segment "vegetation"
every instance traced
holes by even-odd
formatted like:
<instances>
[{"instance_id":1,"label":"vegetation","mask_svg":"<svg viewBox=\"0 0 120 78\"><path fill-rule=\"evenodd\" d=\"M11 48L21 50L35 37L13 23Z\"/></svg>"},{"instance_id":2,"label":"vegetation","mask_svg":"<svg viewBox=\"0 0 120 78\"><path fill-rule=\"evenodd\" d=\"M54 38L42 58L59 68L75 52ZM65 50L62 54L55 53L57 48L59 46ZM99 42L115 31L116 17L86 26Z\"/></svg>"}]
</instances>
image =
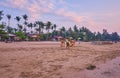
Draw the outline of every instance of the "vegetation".
<instances>
[{"instance_id":1,"label":"vegetation","mask_svg":"<svg viewBox=\"0 0 120 78\"><path fill-rule=\"evenodd\" d=\"M26 38L25 33L21 32L23 31L19 31L14 34L19 37L23 40L27 39Z\"/></svg>"},{"instance_id":2,"label":"vegetation","mask_svg":"<svg viewBox=\"0 0 120 78\"><path fill-rule=\"evenodd\" d=\"M27 37L27 34L39 34L40 38L40 40L50 40L56 37L57 37L61 36L65 38L70 37L71 37L76 40L80 39L82 41L120 41L120 37L117 32L113 32L112 34L108 33L106 29L105 30L104 28L102 33L98 32L93 32L88 29L89 28L83 27L81 25L80 29L77 25L74 25L71 29L71 27L67 29L66 30L65 26L63 26L59 29L57 29L57 25L52 23L53 22L48 21L47 23L40 21L36 21L32 23L27 21L29 20L27 15L25 14L21 16L16 16L15 19L17 23L16 26L17 24L17 28L15 28L11 27L10 22L10 21L12 17L10 14L5 15L7 16L8 20L8 24L6 27L6 22L5 22L0 23L0 29L0 34L4 34L9 33L16 34L16 35L24 40L29 37ZM1 21L3 18L3 11L0 11L0 22L2 22ZM20 23L21 20L25 21L22 23Z\"/></svg>"}]
</instances>

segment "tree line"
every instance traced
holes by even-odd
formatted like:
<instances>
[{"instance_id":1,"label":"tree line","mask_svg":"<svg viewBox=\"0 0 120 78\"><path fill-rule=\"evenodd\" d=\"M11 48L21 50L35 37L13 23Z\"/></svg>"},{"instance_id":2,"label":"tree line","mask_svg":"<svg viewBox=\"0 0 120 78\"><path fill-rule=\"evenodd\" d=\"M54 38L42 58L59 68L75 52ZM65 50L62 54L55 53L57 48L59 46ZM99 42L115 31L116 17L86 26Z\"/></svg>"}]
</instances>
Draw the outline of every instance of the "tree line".
<instances>
[{"instance_id":1,"label":"tree line","mask_svg":"<svg viewBox=\"0 0 120 78\"><path fill-rule=\"evenodd\" d=\"M67 29L63 26L59 29L57 29L58 26L49 21L45 23L45 22L42 21L28 22L28 16L29 15L25 14L21 16L17 16L13 19L16 20L17 24L16 23L17 27L18 28L15 28L11 27L11 20L12 16L9 14L6 15L6 16L8 20L7 22L5 21L6 22L1 22L0 25L0 34L4 34L11 33L16 35L24 40L27 38L27 34L32 34L36 33L40 35L40 40L50 40L56 37L60 37L59 36L66 38L71 37L76 40L78 40L78 39L82 41L120 41L120 37L117 32L108 33L106 29L105 30L104 28L102 33L98 32L93 32L91 31L87 28L83 26L80 27L80 28L76 25L74 25L74 26ZM3 18L3 11L0 11L0 22ZM20 23L21 20L25 21L22 23ZM6 35L3 36L7 37Z\"/></svg>"}]
</instances>

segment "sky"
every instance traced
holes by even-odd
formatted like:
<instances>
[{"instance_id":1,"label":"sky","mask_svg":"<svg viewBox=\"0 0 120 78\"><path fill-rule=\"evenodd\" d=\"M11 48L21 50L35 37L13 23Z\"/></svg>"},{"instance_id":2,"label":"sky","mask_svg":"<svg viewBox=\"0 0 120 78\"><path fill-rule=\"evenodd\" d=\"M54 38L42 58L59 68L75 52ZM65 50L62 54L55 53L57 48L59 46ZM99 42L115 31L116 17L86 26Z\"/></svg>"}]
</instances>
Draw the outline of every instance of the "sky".
<instances>
[{"instance_id":1,"label":"sky","mask_svg":"<svg viewBox=\"0 0 120 78\"><path fill-rule=\"evenodd\" d=\"M0 0L0 10L3 10L4 12L4 17L2 21L8 21L7 17L6 16L7 14L11 14L12 18L11 21L11 25L12 27L16 27L16 20L13 19L17 16L21 16L22 18L22 15L27 14L28 16L29 22L33 22L38 20L41 21L45 22L50 21L55 24L57 24L58 28L62 27L63 26L67 28L72 27L75 25L76 25L79 27L85 26L86 27L90 29L91 31L96 32L102 32L103 29L107 29L109 33L114 32L118 32L120 35L120 0ZM23 23L22 20L21 23Z\"/></svg>"}]
</instances>

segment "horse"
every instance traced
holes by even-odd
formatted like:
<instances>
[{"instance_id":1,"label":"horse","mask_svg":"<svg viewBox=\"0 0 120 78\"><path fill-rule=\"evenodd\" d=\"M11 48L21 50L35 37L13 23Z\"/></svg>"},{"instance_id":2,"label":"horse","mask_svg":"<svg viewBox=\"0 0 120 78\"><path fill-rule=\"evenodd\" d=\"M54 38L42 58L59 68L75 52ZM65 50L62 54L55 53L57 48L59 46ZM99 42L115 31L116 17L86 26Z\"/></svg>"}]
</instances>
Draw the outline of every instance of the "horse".
<instances>
[{"instance_id":1,"label":"horse","mask_svg":"<svg viewBox=\"0 0 120 78\"><path fill-rule=\"evenodd\" d=\"M70 40L70 47L74 47L75 45L75 41L74 40Z\"/></svg>"},{"instance_id":2,"label":"horse","mask_svg":"<svg viewBox=\"0 0 120 78\"><path fill-rule=\"evenodd\" d=\"M75 46L75 41L68 38L67 39L63 38L62 40L61 38L61 47L63 47L67 48Z\"/></svg>"},{"instance_id":3,"label":"horse","mask_svg":"<svg viewBox=\"0 0 120 78\"><path fill-rule=\"evenodd\" d=\"M63 38L59 41L61 41L61 45L59 46L64 47L65 47L65 39Z\"/></svg>"}]
</instances>

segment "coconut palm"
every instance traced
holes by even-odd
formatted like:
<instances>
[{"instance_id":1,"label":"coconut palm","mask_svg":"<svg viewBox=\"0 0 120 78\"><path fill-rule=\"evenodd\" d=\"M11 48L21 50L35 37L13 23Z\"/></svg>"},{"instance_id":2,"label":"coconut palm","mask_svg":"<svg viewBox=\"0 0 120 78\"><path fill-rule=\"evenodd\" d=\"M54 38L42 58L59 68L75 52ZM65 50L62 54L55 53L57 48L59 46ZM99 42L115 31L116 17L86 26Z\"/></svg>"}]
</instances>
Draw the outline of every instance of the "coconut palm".
<instances>
[{"instance_id":1,"label":"coconut palm","mask_svg":"<svg viewBox=\"0 0 120 78\"><path fill-rule=\"evenodd\" d=\"M75 25L73 28L75 33L76 31L78 34L78 30L79 31L77 26Z\"/></svg>"},{"instance_id":2,"label":"coconut palm","mask_svg":"<svg viewBox=\"0 0 120 78\"><path fill-rule=\"evenodd\" d=\"M2 22L4 23L0 24L0 30L4 30L6 25L6 23Z\"/></svg>"},{"instance_id":3,"label":"coconut palm","mask_svg":"<svg viewBox=\"0 0 120 78\"><path fill-rule=\"evenodd\" d=\"M20 20L21 20L21 17L17 16L16 15L15 19L18 23L17 23L19 31L21 31L23 27L21 27L23 26L19 24Z\"/></svg>"},{"instance_id":4,"label":"coconut palm","mask_svg":"<svg viewBox=\"0 0 120 78\"><path fill-rule=\"evenodd\" d=\"M55 23L53 26L53 27L56 32L56 27L57 27Z\"/></svg>"},{"instance_id":5,"label":"coconut palm","mask_svg":"<svg viewBox=\"0 0 120 78\"><path fill-rule=\"evenodd\" d=\"M66 30L64 26L60 29L62 32L65 32Z\"/></svg>"},{"instance_id":6,"label":"coconut palm","mask_svg":"<svg viewBox=\"0 0 120 78\"><path fill-rule=\"evenodd\" d=\"M52 25L52 24L49 20L46 25L47 34L47 38L48 40L50 30Z\"/></svg>"},{"instance_id":7,"label":"coconut palm","mask_svg":"<svg viewBox=\"0 0 120 78\"><path fill-rule=\"evenodd\" d=\"M26 29L28 17L25 13L23 16L24 22L24 28L23 30L26 34Z\"/></svg>"},{"instance_id":8,"label":"coconut palm","mask_svg":"<svg viewBox=\"0 0 120 78\"><path fill-rule=\"evenodd\" d=\"M16 33L17 32L17 28L13 28L14 32Z\"/></svg>"},{"instance_id":9,"label":"coconut palm","mask_svg":"<svg viewBox=\"0 0 120 78\"><path fill-rule=\"evenodd\" d=\"M41 30L43 34L44 25L45 26L43 22L41 21L40 20L39 25L40 25L42 30Z\"/></svg>"},{"instance_id":10,"label":"coconut palm","mask_svg":"<svg viewBox=\"0 0 120 78\"><path fill-rule=\"evenodd\" d=\"M54 31L54 27L52 25L51 27L52 33Z\"/></svg>"},{"instance_id":11,"label":"coconut palm","mask_svg":"<svg viewBox=\"0 0 120 78\"><path fill-rule=\"evenodd\" d=\"M43 34L44 24L42 21L36 21L36 23L38 26L38 28L37 28L39 32L39 36L42 31Z\"/></svg>"},{"instance_id":12,"label":"coconut palm","mask_svg":"<svg viewBox=\"0 0 120 78\"><path fill-rule=\"evenodd\" d=\"M69 28L68 29L68 33L71 34L72 34L73 31L71 27Z\"/></svg>"},{"instance_id":13,"label":"coconut palm","mask_svg":"<svg viewBox=\"0 0 120 78\"><path fill-rule=\"evenodd\" d=\"M11 15L9 14L5 15L7 16L8 20L7 32L9 33L13 33L13 29L14 28L10 27L10 23Z\"/></svg>"},{"instance_id":14,"label":"coconut palm","mask_svg":"<svg viewBox=\"0 0 120 78\"><path fill-rule=\"evenodd\" d=\"M11 15L9 14L6 15L8 19L8 26L10 26L10 23Z\"/></svg>"},{"instance_id":15,"label":"coconut palm","mask_svg":"<svg viewBox=\"0 0 120 78\"><path fill-rule=\"evenodd\" d=\"M60 29L60 31L61 35L65 37L66 37L66 30L64 26Z\"/></svg>"},{"instance_id":16,"label":"coconut palm","mask_svg":"<svg viewBox=\"0 0 120 78\"><path fill-rule=\"evenodd\" d=\"M52 24L49 20L46 25L46 29L48 32L48 34L51 28Z\"/></svg>"},{"instance_id":17,"label":"coconut palm","mask_svg":"<svg viewBox=\"0 0 120 78\"><path fill-rule=\"evenodd\" d=\"M55 23L52 27L53 32L53 36L57 35L56 27L57 27Z\"/></svg>"},{"instance_id":18,"label":"coconut palm","mask_svg":"<svg viewBox=\"0 0 120 78\"><path fill-rule=\"evenodd\" d=\"M3 21L1 25L0 23L0 34L5 34L7 32L4 31L6 26L6 25Z\"/></svg>"},{"instance_id":19,"label":"coconut palm","mask_svg":"<svg viewBox=\"0 0 120 78\"><path fill-rule=\"evenodd\" d=\"M0 20L2 20L2 16L4 15L2 10L1 12L0 10Z\"/></svg>"},{"instance_id":20,"label":"coconut palm","mask_svg":"<svg viewBox=\"0 0 120 78\"><path fill-rule=\"evenodd\" d=\"M9 33L13 33L13 28L9 26L7 26L7 32Z\"/></svg>"},{"instance_id":21,"label":"coconut palm","mask_svg":"<svg viewBox=\"0 0 120 78\"><path fill-rule=\"evenodd\" d=\"M30 29L31 27L31 35L33 33L32 29L33 27L33 23L29 23L28 26Z\"/></svg>"},{"instance_id":22,"label":"coconut palm","mask_svg":"<svg viewBox=\"0 0 120 78\"><path fill-rule=\"evenodd\" d=\"M18 27L19 31L22 31L23 27L22 25L18 24Z\"/></svg>"},{"instance_id":23,"label":"coconut palm","mask_svg":"<svg viewBox=\"0 0 120 78\"><path fill-rule=\"evenodd\" d=\"M16 15L15 19L16 21L17 19L18 25L21 19L18 15L17 17Z\"/></svg>"}]
</instances>

